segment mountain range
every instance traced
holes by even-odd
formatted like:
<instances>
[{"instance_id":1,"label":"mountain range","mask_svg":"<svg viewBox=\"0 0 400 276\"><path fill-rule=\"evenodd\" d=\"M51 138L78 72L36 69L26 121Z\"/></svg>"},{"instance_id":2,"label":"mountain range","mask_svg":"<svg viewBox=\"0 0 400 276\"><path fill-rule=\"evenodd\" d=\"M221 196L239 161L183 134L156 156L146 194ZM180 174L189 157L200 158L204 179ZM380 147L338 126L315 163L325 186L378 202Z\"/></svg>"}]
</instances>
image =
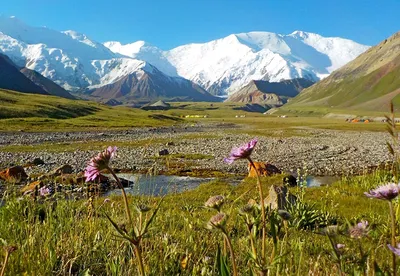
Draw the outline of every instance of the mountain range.
<instances>
[{"instance_id":1,"label":"mountain range","mask_svg":"<svg viewBox=\"0 0 400 276\"><path fill-rule=\"evenodd\" d=\"M236 34L205 43L183 45L167 51L162 50L144 41L140 41L125 45L118 42L107 42L103 44L90 39L86 35L73 31L58 32L45 27L32 27L13 17L0 16L0 52L8 56L18 67L33 70L67 90L90 97L105 99L116 99L121 102L144 98L159 99L216 100L212 95L225 95L235 93L255 79L271 82L301 78L315 82L327 76L368 49L368 47L343 38L327 38L316 34L297 31L287 35L264 32L255 32Z\"/></svg>"}]
</instances>

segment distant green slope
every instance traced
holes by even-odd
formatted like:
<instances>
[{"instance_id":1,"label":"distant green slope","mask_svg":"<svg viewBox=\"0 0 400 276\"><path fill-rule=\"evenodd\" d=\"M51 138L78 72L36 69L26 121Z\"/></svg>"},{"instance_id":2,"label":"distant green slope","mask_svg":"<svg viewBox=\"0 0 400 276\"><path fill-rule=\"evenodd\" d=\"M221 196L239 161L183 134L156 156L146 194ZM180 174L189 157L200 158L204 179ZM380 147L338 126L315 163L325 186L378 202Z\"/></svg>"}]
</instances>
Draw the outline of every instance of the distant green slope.
<instances>
[{"instance_id":1,"label":"distant green slope","mask_svg":"<svg viewBox=\"0 0 400 276\"><path fill-rule=\"evenodd\" d=\"M93 102L69 100L54 96L46 95L39 95L26 93L22 93L13 91L0 89L0 119L12 118L41 117L60 119L74 118L91 114L102 109L102 107L98 104Z\"/></svg>"},{"instance_id":2,"label":"distant green slope","mask_svg":"<svg viewBox=\"0 0 400 276\"><path fill-rule=\"evenodd\" d=\"M356 110L385 111L389 111L389 103L393 100L396 106L400 109L400 66L400 32L376 46L371 48L353 61L336 71L325 79L304 90L281 109L282 111L305 107L316 107L314 108L327 107L337 109Z\"/></svg>"},{"instance_id":3,"label":"distant green slope","mask_svg":"<svg viewBox=\"0 0 400 276\"><path fill-rule=\"evenodd\" d=\"M121 128L147 126L156 126L173 124L181 119L172 116L156 116L156 114L137 109L125 107L110 107L96 102L77 100L71 100L49 95L42 95L23 93L0 89L0 131L7 131L24 130L28 131L53 130L77 130L97 128Z\"/></svg>"}]
</instances>

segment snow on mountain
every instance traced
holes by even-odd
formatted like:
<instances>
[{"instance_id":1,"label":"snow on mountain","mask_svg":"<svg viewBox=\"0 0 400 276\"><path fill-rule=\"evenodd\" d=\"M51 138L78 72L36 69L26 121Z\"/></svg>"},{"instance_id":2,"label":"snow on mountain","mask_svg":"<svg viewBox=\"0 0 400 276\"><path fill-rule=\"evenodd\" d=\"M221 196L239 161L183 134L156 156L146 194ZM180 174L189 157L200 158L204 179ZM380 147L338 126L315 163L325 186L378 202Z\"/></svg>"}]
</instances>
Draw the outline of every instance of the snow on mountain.
<instances>
[{"instance_id":1,"label":"snow on mountain","mask_svg":"<svg viewBox=\"0 0 400 276\"><path fill-rule=\"evenodd\" d=\"M125 75L131 73L128 68L136 68L136 64L142 62L126 57L124 58L119 54L114 53L102 44L89 39L86 35L73 31L60 32L43 27L31 27L14 17L8 17L0 16L0 52L10 57L19 66L25 66L30 69L38 72L69 90L78 90L89 86L102 85L103 81L107 83L111 80ZM119 74L115 73L116 68L122 68ZM99 68L100 65L108 67L106 68ZM105 72L111 73L108 77Z\"/></svg>"},{"instance_id":2,"label":"snow on mountain","mask_svg":"<svg viewBox=\"0 0 400 276\"><path fill-rule=\"evenodd\" d=\"M153 46L152 54L157 55L148 61L163 71L165 64L160 65L157 60L167 61L174 67L178 75L193 81L209 91L218 95L234 92L246 85L252 80L264 80L272 82L278 82L282 80L298 78L305 78L315 81L327 76L333 71L352 60L369 47L346 39L338 38L326 38L316 34L297 31L287 35L283 35L267 32L254 32L235 34L230 35L224 38L200 44L191 44L180 46L168 51L163 51ZM149 55L144 42L122 45L117 42L104 44L114 52L137 58L147 59Z\"/></svg>"},{"instance_id":3,"label":"snow on mountain","mask_svg":"<svg viewBox=\"0 0 400 276\"><path fill-rule=\"evenodd\" d=\"M111 51L133 58L146 61L154 65L165 74L175 77L179 76L176 69L169 61L165 56L162 50L144 41L138 41L130 44L122 45L120 42L112 41L104 43L104 46L108 47Z\"/></svg>"},{"instance_id":4,"label":"snow on mountain","mask_svg":"<svg viewBox=\"0 0 400 276\"><path fill-rule=\"evenodd\" d=\"M61 32L42 27L31 27L16 18L0 16L0 52L8 56L17 64L36 71L69 90L78 90L99 87L112 83L140 69L151 70L147 62L168 76L189 79L215 95L222 95L235 92L253 80L263 80L273 82L290 79L305 78L314 81L321 79L353 59L369 47L349 40L340 38L327 38L316 34L297 31L287 35L264 32L254 32L235 34L216 40L205 43L183 45L171 50L165 51L144 41L123 45L119 42L98 43L85 35L71 30Z\"/></svg>"}]
</instances>

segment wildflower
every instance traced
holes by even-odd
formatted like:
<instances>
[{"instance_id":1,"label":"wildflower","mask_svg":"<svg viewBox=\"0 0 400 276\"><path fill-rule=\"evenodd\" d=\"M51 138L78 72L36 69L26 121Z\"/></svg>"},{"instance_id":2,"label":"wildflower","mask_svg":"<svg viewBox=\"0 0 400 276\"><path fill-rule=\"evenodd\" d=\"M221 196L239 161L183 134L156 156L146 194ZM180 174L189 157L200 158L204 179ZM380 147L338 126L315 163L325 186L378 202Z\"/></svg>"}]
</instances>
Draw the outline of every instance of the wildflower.
<instances>
[{"instance_id":1,"label":"wildflower","mask_svg":"<svg viewBox=\"0 0 400 276\"><path fill-rule=\"evenodd\" d=\"M224 202L225 199L224 196L220 195L210 197L205 203L205 206L209 208L213 208L218 210L219 211Z\"/></svg>"},{"instance_id":2,"label":"wildflower","mask_svg":"<svg viewBox=\"0 0 400 276\"><path fill-rule=\"evenodd\" d=\"M101 170L108 168L109 163L112 157L113 158L114 157L116 153L117 147L113 147L109 146L105 151L100 153L95 157L91 159L85 171L86 182L88 182L94 180L99 175Z\"/></svg>"},{"instance_id":3,"label":"wildflower","mask_svg":"<svg viewBox=\"0 0 400 276\"><path fill-rule=\"evenodd\" d=\"M50 189L48 187L44 186L42 187L38 190L41 196L45 196L51 193Z\"/></svg>"},{"instance_id":4,"label":"wildflower","mask_svg":"<svg viewBox=\"0 0 400 276\"><path fill-rule=\"evenodd\" d=\"M355 238L358 239L363 237L367 235L369 231L368 226L368 221L362 221L357 224L349 229L349 233L351 238Z\"/></svg>"},{"instance_id":5,"label":"wildflower","mask_svg":"<svg viewBox=\"0 0 400 276\"><path fill-rule=\"evenodd\" d=\"M209 220L208 227L210 229L214 227L217 228L223 228L225 225L227 219L227 215L226 215L223 213L218 213L218 214L214 216Z\"/></svg>"},{"instance_id":6,"label":"wildflower","mask_svg":"<svg viewBox=\"0 0 400 276\"><path fill-rule=\"evenodd\" d=\"M396 245L398 246L396 247L391 246L393 245L387 244L388 247L395 255L400 256L400 243Z\"/></svg>"},{"instance_id":7,"label":"wildflower","mask_svg":"<svg viewBox=\"0 0 400 276\"><path fill-rule=\"evenodd\" d=\"M253 139L248 143L237 148L233 148L231 151L230 155L228 158L224 158L224 161L230 164L239 159L248 159L250 156L257 142L257 139Z\"/></svg>"},{"instance_id":8,"label":"wildflower","mask_svg":"<svg viewBox=\"0 0 400 276\"><path fill-rule=\"evenodd\" d=\"M367 197L372 198L388 200L390 201L398 196L400 192L400 185L393 183L389 183L385 185L384 185L372 190L368 193L366 192L364 193Z\"/></svg>"}]
</instances>

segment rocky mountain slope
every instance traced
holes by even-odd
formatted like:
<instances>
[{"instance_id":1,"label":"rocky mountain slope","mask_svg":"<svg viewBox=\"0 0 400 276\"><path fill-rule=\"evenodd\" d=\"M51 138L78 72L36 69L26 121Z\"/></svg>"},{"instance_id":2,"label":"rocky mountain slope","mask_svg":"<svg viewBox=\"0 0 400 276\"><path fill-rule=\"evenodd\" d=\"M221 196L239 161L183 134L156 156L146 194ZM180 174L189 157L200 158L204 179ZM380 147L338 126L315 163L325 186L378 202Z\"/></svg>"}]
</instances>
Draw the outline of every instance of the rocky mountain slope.
<instances>
[{"instance_id":1,"label":"rocky mountain slope","mask_svg":"<svg viewBox=\"0 0 400 276\"><path fill-rule=\"evenodd\" d=\"M67 91L63 88L52 81L46 78L39 73L33 70L24 67L19 71L22 73L35 84L41 88L46 92L51 95L57 96L69 99L75 99L75 97L73 96Z\"/></svg>"},{"instance_id":2,"label":"rocky mountain slope","mask_svg":"<svg viewBox=\"0 0 400 276\"><path fill-rule=\"evenodd\" d=\"M171 77L166 75L153 66L143 61L140 68L133 73L129 74L115 82L93 89L88 90L86 93L92 96L104 99L114 99L123 101L126 103L133 102L140 100L154 101L156 99L164 99L186 101L218 101L219 99L213 96L197 85L185 79L177 77Z\"/></svg>"},{"instance_id":3,"label":"rocky mountain slope","mask_svg":"<svg viewBox=\"0 0 400 276\"><path fill-rule=\"evenodd\" d=\"M14 90L22 92L29 93L48 95L48 94L45 90L38 86L29 79L22 73L19 70L7 56L0 54L0 88L10 90Z\"/></svg>"},{"instance_id":4,"label":"rocky mountain slope","mask_svg":"<svg viewBox=\"0 0 400 276\"><path fill-rule=\"evenodd\" d=\"M252 81L247 85L241 89L237 92L229 96L226 101L229 102L238 102L258 104L268 105L268 106L272 107L280 106L287 102L288 99L296 96L299 92L305 88L309 87L315 83L307 79L293 79L291 80L286 80L279 82L257 81Z\"/></svg>"},{"instance_id":5,"label":"rocky mountain slope","mask_svg":"<svg viewBox=\"0 0 400 276\"><path fill-rule=\"evenodd\" d=\"M391 100L396 104L400 104L400 69L400 32L397 33L375 46L371 48L351 62L334 72L328 77L307 89L304 90L284 107L291 109L304 106L319 106L337 108L348 108L364 110L387 111Z\"/></svg>"}]
</instances>

